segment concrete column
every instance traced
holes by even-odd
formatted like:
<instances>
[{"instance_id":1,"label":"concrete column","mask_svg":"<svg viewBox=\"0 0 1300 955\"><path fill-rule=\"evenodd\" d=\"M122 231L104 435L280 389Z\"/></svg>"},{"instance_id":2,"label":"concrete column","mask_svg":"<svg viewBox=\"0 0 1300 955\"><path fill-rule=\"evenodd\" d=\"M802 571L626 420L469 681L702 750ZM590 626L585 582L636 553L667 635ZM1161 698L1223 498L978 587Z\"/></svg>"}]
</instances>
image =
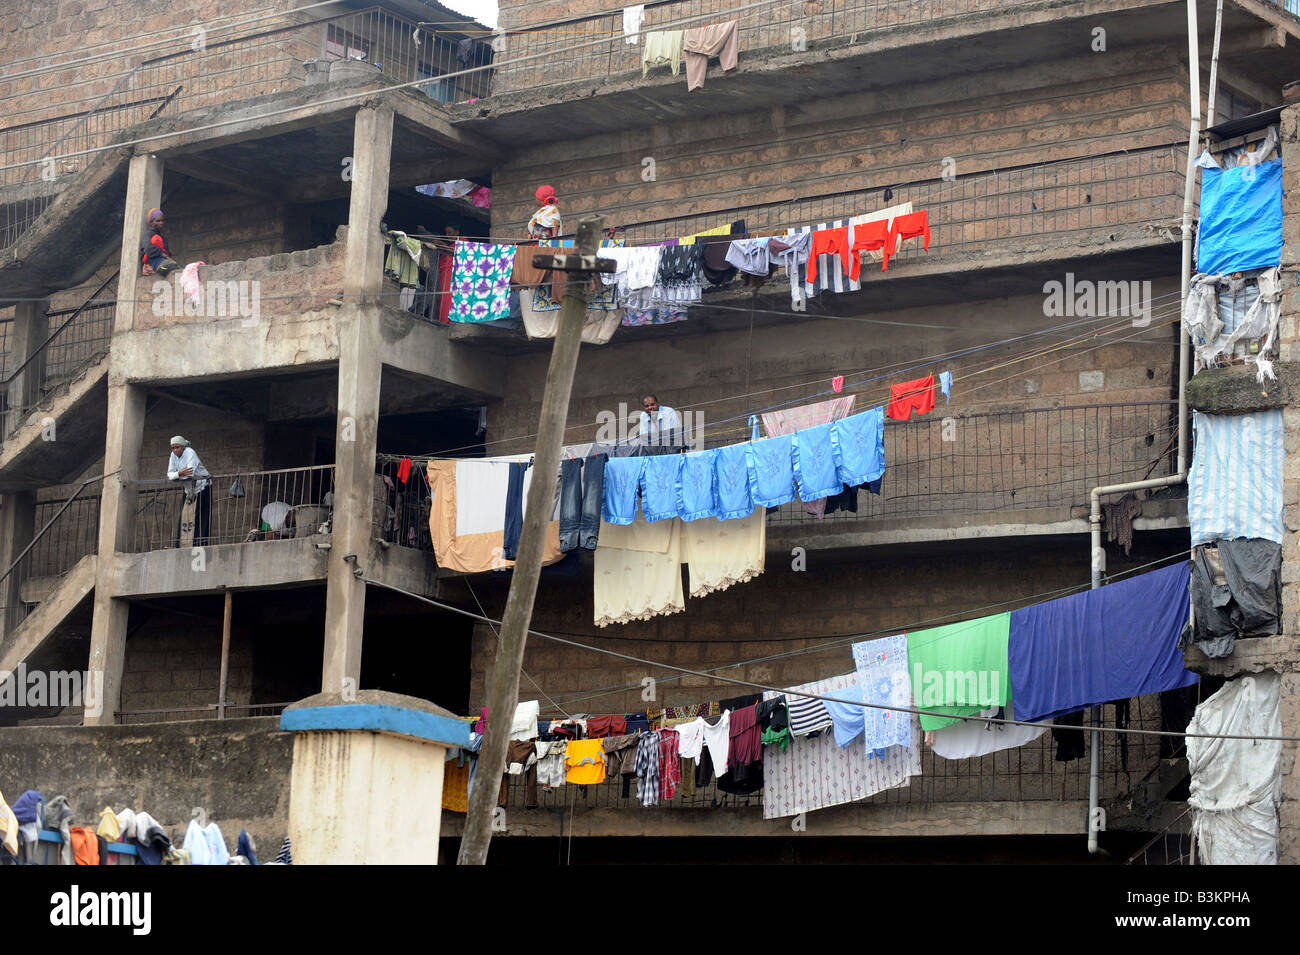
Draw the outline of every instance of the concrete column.
<instances>
[{"instance_id":1,"label":"concrete column","mask_svg":"<svg viewBox=\"0 0 1300 955\"><path fill-rule=\"evenodd\" d=\"M150 209L160 206L164 169L162 160L152 155L134 155L130 162L123 225L117 299L114 327L115 333L125 332L133 327L137 301L147 297L157 276L142 276L139 249L147 224L145 220ZM109 427L111 432L113 422L110 418Z\"/></svg>"},{"instance_id":2,"label":"concrete column","mask_svg":"<svg viewBox=\"0 0 1300 955\"><path fill-rule=\"evenodd\" d=\"M0 495L0 573L4 573L33 538L35 530L35 495L32 491ZM23 574L16 570L0 583L0 600L3 606L3 629L0 638L8 638L20 621L19 600Z\"/></svg>"},{"instance_id":3,"label":"concrete column","mask_svg":"<svg viewBox=\"0 0 1300 955\"><path fill-rule=\"evenodd\" d=\"M96 580L88 670L103 673L103 707L99 713L83 717L86 725L113 724L119 711L129 605L114 596L119 566L115 555L131 547L137 496L134 483L140 476L140 455L144 429L146 392L126 382L122 368L126 357L116 347L110 352L104 469L105 477L102 483ZM161 202L163 163L156 157L137 154L130 162L122 235L123 239L114 326L115 336L133 328L137 299L148 294L152 279L142 276L138 249L148 210Z\"/></svg>"},{"instance_id":4,"label":"concrete column","mask_svg":"<svg viewBox=\"0 0 1300 955\"><path fill-rule=\"evenodd\" d=\"M12 327L13 339L11 358L14 375L8 390L9 407L13 410L9 422L14 423L20 420L24 411L39 400L41 386L44 380L45 362L44 344L48 337L48 320L46 315L49 305L49 299L17 303Z\"/></svg>"},{"instance_id":5,"label":"concrete column","mask_svg":"<svg viewBox=\"0 0 1300 955\"><path fill-rule=\"evenodd\" d=\"M340 356L338 370L338 411L332 544L329 561L322 686L324 693L355 691L359 686L366 587L353 570L367 570L372 537L373 490L381 377L381 308L377 303L382 286L384 246L377 229L387 204L393 111L362 108L355 121L351 201L344 269L344 306L335 314Z\"/></svg>"},{"instance_id":6,"label":"concrete column","mask_svg":"<svg viewBox=\"0 0 1300 955\"><path fill-rule=\"evenodd\" d=\"M447 749L469 743L469 724L426 700L367 690L348 703L338 694L322 694L287 707L281 718L281 730L295 732L290 793L289 828L294 864L437 864L438 858L443 777Z\"/></svg>"}]
</instances>

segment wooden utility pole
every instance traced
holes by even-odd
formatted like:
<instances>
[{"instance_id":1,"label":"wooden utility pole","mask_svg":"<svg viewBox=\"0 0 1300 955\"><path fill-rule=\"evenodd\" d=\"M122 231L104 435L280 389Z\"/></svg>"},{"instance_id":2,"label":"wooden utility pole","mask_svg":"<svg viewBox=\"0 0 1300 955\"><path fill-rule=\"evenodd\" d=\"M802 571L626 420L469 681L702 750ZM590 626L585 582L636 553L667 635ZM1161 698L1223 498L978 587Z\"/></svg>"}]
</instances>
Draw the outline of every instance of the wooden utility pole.
<instances>
[{"instance_id":1,"label":"wooden utility pole","mask_svg":"<svg viewBox=\"0 0 1300 955\"><path fill-rule=\"evenodd\" d=\"M540 413L533 479L530 485L518 551L500 631L500 646L489 675L489 713L457 863L478 866L486 863L500 781L503 776L513 714L518 701L518 685L556 487L565 424L587 306L588 279L597 272L614 272L615 262L595 258L603 217L584 219L579 226L574 254L535 255L534 266L570 273L551 358Z\"/></svg>"}]
</instances>

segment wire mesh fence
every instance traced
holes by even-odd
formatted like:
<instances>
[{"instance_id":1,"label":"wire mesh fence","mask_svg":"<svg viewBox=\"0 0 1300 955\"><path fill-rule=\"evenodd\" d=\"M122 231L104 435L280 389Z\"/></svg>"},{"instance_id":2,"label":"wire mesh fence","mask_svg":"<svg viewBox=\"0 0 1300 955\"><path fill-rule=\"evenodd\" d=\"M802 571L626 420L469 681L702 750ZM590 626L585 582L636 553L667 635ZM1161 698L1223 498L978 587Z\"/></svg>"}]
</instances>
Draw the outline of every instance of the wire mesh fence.
<instances>
[{"instance_id":1,"label":"wire mesh fence","mask_svg":"<svg viewBox=\"0 0 1300 955\"><path fill-rule=\"evenodd\" d=\"M193 545L203 546L293 539L328 533L333 504L334 465L324 465L304 468L246 472L211 476L208 488L198 493L194 516ZM136 481L137 497L133 552L143 552L180 547L182 510L187 493L181 481Z\"/></svg>"}]
</instances>

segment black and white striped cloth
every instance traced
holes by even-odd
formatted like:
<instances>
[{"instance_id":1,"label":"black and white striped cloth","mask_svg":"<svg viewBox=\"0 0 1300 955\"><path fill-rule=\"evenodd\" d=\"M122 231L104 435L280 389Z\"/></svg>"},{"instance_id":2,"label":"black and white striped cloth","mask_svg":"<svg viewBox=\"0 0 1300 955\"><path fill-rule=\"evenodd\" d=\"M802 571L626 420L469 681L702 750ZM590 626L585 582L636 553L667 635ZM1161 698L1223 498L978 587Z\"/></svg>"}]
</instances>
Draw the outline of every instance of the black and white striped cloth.
<instances>
[{"instance_id":1,"label":"black and white striped cloth","mask_svg":"<svg viewBox=\"0 0 1300 955\"><path fill-rule=\"evenodd\" d=\"M790 730L793 736L807 736L813 733L832 728L833 723L829 713L821 700L787 694L786 699Z\"/></svg>"}]
</instances>

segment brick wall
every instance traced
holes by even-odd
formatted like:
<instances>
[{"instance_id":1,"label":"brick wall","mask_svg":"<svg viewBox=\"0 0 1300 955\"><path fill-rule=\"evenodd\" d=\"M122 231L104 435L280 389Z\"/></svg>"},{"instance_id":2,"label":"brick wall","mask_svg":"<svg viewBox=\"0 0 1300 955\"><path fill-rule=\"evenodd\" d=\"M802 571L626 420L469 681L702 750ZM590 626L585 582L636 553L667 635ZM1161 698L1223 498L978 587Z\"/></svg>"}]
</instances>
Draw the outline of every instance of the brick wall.
<instances>
[{"instance_id":1,"label":"brick wall","mask_svg":"<svg viewBox=\"0 0 1300 955\"><path fill-rule=\"evenodd\" d=\"M670 237L729 221L739 209L751 230L810 224L911 199L918 208L929 206L938 246L984 239L1004 243L1029 234L1046 237L1095 224L1124 225L1154 214L1174 218L1180 211L1182 167L1171 158L1124 157L1104 163L1087 159L1100 153L1173 143L1184 138L1185 94L1174 63L1157 52L1105 74L1100 64L1081 61L1074 82L1046 84L1041 70L1010 71L996 76L960 78L881 93L847 95L798 105L639 128L574 142L530 143L526 156L493 171L493 234L520 233L536 205L532 194L541 182L554 185L570 229L585 215L600 212L611 226L649 225L632 233L634 240ZM971 191L969 176L989 170L1066 160L1079 160L1070 167L1015 173ZM644 179L646 158L654 159L654 181ZM889 184L898 196L887 203L880 193ZM941 180L946 170L958 176L954 183ZM948 233L948 224L961 222L961 231Z\"/></svg>"},{"instance_id":2,"label":"brick wall","mask_svg":"<svg viewBox=\"0 0 1300 955\"><path fill-rule=\"evenodd\" d=\"M201 708L218 700L221 641L220 606L216 620L163 614L151 619L130 637L124 662L121 706L122 710ZM251 702L253 667L252 643L249 635L238 628L232 628L227 697L229 703L244 704ZM164 715L161 719L202 719L199 712Z\"/></svg>"}]
</instances>

